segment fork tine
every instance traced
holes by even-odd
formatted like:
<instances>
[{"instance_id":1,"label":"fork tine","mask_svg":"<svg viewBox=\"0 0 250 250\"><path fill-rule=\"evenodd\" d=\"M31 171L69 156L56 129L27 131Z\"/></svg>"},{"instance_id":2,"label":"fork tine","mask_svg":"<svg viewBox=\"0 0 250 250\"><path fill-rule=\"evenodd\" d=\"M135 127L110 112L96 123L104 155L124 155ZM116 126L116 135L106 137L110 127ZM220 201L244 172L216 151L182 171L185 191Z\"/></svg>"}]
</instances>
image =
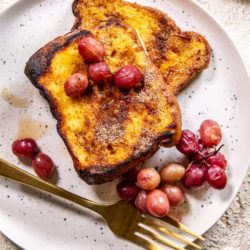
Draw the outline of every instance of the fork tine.
<instances>
[{"instance_id":1,"label":"fork tine","mask_svg":"<svg viewBox=\"0 0 250 250\"><path fill-rule=\"evenodd\" d=\"M154 219L150 219L146 217L142 217L141 222L141 223L145 224L149 226L151 226L156 229L169 235L170 237L178 239L178 240L183 242L191 246L192 246L197 249L201 249L201 247L194 243L186 239L180 235L170 230L165 227L163 227L155 223L154 224Z\"/></svg>"},{"instance_id":2,"label":"fork tine","mask_svg":"<svg viewBox=\"0 0 250 250\"><path fill-rule=\"evenodd\" d=\"M127 239L131 241L139 246L149 250L164 250L164 249L154 244L148 240L147 241L144 237L143 239L140 235L132 234L134 235L127 238Z\"/></svg>"},{"instance_id":3,"label":"fork tine","mask_svg":"<svg viewBox=\"0 0 250 250\"><path fill-rule=\"evenodd\" d=\"M206 239L204 238L195 232L191 230L175 219L169 216L165 216L167 217L161 218L161 220L165 221L165 222L170 224L189 234L199 239L200 240L204 241Z\"/></svg>"},{"instance_id":4,"label":"fork tine","mask_svg":"<svg viewBox=\"0 0 250 250\"><path fill-rule=\"evenodd\" d=\"M179 246L173 242L164 237L163 237L160 235L152 232L150 229L142 227L139 223L140 230L139 228L138 232L141 233L142 233L142 234L154 239L155 240L159 240L157 241L167 246L173 248L171 249L182 250L187 250L184 248Z\"/></svg>"}]
</instances>

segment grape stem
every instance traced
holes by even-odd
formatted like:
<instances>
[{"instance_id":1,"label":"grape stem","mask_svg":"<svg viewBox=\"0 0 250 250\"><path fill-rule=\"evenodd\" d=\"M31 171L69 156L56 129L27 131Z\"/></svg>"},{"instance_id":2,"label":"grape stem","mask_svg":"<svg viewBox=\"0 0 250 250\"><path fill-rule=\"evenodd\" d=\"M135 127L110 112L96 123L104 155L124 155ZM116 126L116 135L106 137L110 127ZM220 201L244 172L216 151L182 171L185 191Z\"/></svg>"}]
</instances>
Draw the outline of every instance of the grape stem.
<instances>
[{"instance_id":1,"label":"grape stem","mask_svg":"<svg viewBox=\"0 0 250 250\"><path fill-rule=\"evenodd\" d=\"M214 148L214 151L211 153L205 156L202 156L202 160L200 164L200 165L208 158L217 154L221 149L224 145L223 143L218 149ZM193 163L197 163L197 161L191 161L189 165L187 167L185 171L188 171L191 166ZM206 162L205 163L207 166Z\"/></svg>"},{"instance_id":2,"label":"grape stem","mask_svg":"<svg viewBox=\"0 0 250 250\"><path fill-rule=\"evenodd\" d=\"M186 173L190 168L194 162L195 161L191 161L188 165L186 169L185 170Z\"/></svg>"},{"instance_id":3,"label":"grape stem","mask_svg":"<svg viewBox=\"0 0 250 250\"><path fill-rule=\"evenodd\" d=\"M205 160L211 156L216 155L221 149L224 145L223 143L216 151L216 147L214 151L214 153L213 151L210 155L209 153L208 155L203 157L203 160Z\"/></svg>"}]
</instances>

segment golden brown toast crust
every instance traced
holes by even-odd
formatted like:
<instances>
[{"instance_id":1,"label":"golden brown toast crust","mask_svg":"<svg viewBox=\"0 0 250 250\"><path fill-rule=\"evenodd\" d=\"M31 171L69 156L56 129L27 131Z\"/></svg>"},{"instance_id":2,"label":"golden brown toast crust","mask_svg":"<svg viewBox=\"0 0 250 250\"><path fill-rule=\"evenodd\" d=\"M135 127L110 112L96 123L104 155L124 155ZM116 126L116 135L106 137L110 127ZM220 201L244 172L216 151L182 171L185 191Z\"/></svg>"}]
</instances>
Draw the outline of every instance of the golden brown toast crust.
<instances>
[{"instance_id":1,"label":"golden brown toast crust","mask_svg":"<svg viewBox=\"0 0 250 250\"><path fill-rule=\"evenodd\" d=\"M75 0L72 6L73 12L76 17L76 21L72 29L83 29L92 30L101 21L108 20L114 18L121 20L129 25L140 34L141 37L152 61L160 70L164 77L165 82L167 83L172 93L177 94L190 83L191 79L204 69L208 67L210 59L210 48L208 43L204 37L197 33L193 32L182 32L172 19L162 12L155 9L138 5L139 4L130 3L120 0Z\"/></svg>"},{"instance_id":2,"label":"golden brown toast crust","mask_svg":"<svg viewBox=\"0 0 250 250\"><path fill-rule=\"evenodd\" d=\"M174 96L170 94L159 71L145 55L143 50L138 43L136 35L119 21L105 26L105 32L101 26L96 31L96 35L104 43L108 53L113 47L109 45L111 37L105 38L108 33L112 37L117 32L124 35L128 43L134 46L129 46L123 55L123 62L120 58L121 52L114 56L107 56L106 60L113 71L132 57L129 52L135 53L134 63L144 72L144 85L138 89L127 92L120 91L111 84L100 89L93 84L86 94L78 100L73 100L64 93L63 86L66 79L73 73L80 71L87 72L87 66L82 59L77 50L77 45L81 37L91 34L87 31L74 31L49 43L34 54L27 63L25 73L36 88L37 87L48 101L53 115L58 120L57 127L58 131L65 143L72 157L75 168L80 177L89 184L98 184L113 180L151 156L158 149L160 142L166 146L178 142L181 131L181 121L179 107ZM117 126L123 127L119 130ZM106 29L110 29L110 34ZM120 50L125 50L122 46Z\"/></svg>"}]
</instances>

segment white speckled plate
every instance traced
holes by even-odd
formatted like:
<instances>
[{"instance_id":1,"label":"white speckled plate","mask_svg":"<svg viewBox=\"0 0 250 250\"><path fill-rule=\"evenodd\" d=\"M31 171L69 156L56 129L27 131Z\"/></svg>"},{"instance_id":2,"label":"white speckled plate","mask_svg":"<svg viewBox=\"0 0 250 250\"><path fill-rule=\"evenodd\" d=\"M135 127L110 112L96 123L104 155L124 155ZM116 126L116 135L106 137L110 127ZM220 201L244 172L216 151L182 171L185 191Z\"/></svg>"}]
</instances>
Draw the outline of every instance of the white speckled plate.
<instances>
[{"instance_id":1,"label":"white speckled plate","mask_svg":"<svg viewBox=\"0 0 250 250\"><path fill-rule=\"evenodd\" d=\"M228 36L212 17L190 0L154 0L140 0L136 2L158 8L166 12L185 30L195 30L206 36L213 50L213 56L209 69L205 70L190 86L179 95L179 100L182 108L184 128L197 130L201 121L206 118L212 118L220 122L223 130L225 146L223 150L229 160L229 182L227 188L222 191L214 191L205 189L192 193L188 193L188 202L185 207L182 217L186 225L202 234L212 226L226 210L239 188L249 165L249 128L250 86L246 70L236 49ZM79 179L73 170L72 161L62 141L56 131L56 122L52 117L47 103L25 77L23 73L24 66L29 57L39 48L52 39L69 31L74 21L71 11L71 1L65 0L32 1L26 0L17 2L0 15L0 148L0 156L26 170L33 173L32 168L24 162L20 162L10 151L12 141L19 136L30 136L36 138L42 150L52 156L58 167L58 185L85 197L97 200L111 200L116 198L114 183L97 186L89 186ZM20 246L26 249L75 249L137 249L137 247L114 236L99 217L93 213L73 205L34 191L4 178L0 178L0 230ZM168 161L179 159L180 155L174 150L162 149L146 163L151 166L161 166Z\"/></svg>"}]
</instances>

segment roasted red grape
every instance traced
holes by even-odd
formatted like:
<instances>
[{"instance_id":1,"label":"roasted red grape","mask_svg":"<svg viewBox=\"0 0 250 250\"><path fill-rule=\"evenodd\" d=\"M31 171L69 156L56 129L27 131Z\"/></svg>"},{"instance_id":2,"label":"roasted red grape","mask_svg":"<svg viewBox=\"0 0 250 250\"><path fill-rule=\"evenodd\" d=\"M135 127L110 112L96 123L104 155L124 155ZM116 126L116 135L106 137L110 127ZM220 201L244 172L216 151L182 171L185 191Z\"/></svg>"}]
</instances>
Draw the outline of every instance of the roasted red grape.
<instances>
[{"instance_id":1,"label":"roasted red grape","mask_svg":"<svg viewBox=\"0 0 250 250\"><path fill-rule=\"evenodd\" d=\"M19 139L13 142L12 147L12 151L16 156L21 157L27 158L31 158L37 154L38 150L36 142L33 139L29 138L25 138L23 139Z\"/></svg>"},{"instance_id":2,"label":"roasted red grape","mask_svg":"<svg viewBox=\"0 0 250 250\"><path fill-rule=\"evenodd\" d=\"M108 66L105 62L101 62L99 63L91 64L89 67L89 73L90 79L96 83L96 84L100 85L106 82L106 81L110 81L112 78L112 74Z\"/></svg>"},{"instance_id":3,"label":"roasted red grape","mask_svg":"<svg viewBox=\"0 0 250 250\"><path fill-rule=\"evenodd\" d=\"M198 149L198 145L196 136L195 135L192 131L188 130L184 130L183 129L181 138L180 140L176 147L180 152L186 155L190 155L196 153Z\"/></svg>"},{"instance_id":4,"label":"roasted red grape","mask_svg":"<svg viewBox=\"0 0 250 250\"><path fill-rule=\"evenodd\" d=\"M200 187L204 183L205 179L205 172L204 168L198 165L194 164L189 167L189 168L186 172L184 178L182 179L183 185L187 188L191 189L192 188Z\"/></svg>"},{"instance_id":5,"label":"roasted red grape","mask_svg":"<svg viewBox=\"0 0 250 250\"><path fill-rule=\"evenodd\" d=\"M147 199L147 192L143 190L141 190L138 194L135 201L135 205L141 212L146 213L147 211L146 205Z\"/></svg>"},{"instance_id":6,"label":"roasted red grape","mask_svg":"<svg viewBox=\"0 0 250 250\"><path fill-rule=\"evenodd\" d=\"M136 198L139 191L139 188L134 184L129 182L123 181L117 185L117 191L121 199L127 201L131 201L135 199Z\"/></svg>"},{"instance_id":7,"label":"roasted red grape","mask_svg":"<svg viewBox=\"0 0 250 250\"><path fill-rule=\"evenodd\" d=\"M88 36L83 38L82 38L79 43L78 48L80 54L83 58L85 60L92 63L97 63L102 61L104 56L106 55L106 51L104 46L103 43L94 38L90 36Z\"/></svg>"},{"instance_id":8,"label":"roasted red grape","mask_svg":"<svg viewBox=\"0 0 250 250\"><path fill-rule=\"evenodd\" d=\"M221 189L225 188L225 187L227 183L227 177L225 172L221 167L215 166L213 166L209 168L208 169L206 172L206 179L209 184L213 187L217 189Z\"/></svg>"},{"instance_id":9,"label":"roasted red grape","mask_svg":"<svg viewBox=\"0 0 250 250\"><path fill-rule=\"evenodd\" d=\"M48 180L54 172L55 168L54 164L51 158L47 155L43 153L39 153L33 158L32 163L32 165L37 175L41 178L45 180Z\"/></svg>"},{"instance_id":10,"label":"roasted red grape","mask_svg":"<svg viewBox=\"0 0 250 250\"><path fill-rule=\"evenodd\" d=\"M141 73L139 69L136 66L130 65L123 67L116 72L114 76L114 82L117 87L123 89L129 89L133 88L139 83L140 83L142 76L141 78Z\"/></svg>"},{"instance_id":11,"label":"roasted red grape","mask_svg":"<svg viewBox=\"0 0 250 250\"><path fill-rule=\"evenodd\" d=\"M208 119L208 120L203 121L200 127L199 133L200 131L200 137L205 146L208 147L216 146L220 143L222 138L222 134L221 129L219 125L216 121Z\"/></svg>"},{"instance_id":12,"label":"roasted red grape","mask_svg":"<svg viewBox=\"0 0 250 250\"><path fill-rule=\"evenodd\" d=\"M166 184L160 189L167 195L170 205L173 206L181 205L185 201L185 197L183 192L179 187L172 185Z\"/></svg>"},{"instance_id":13,"label":"roasted red grape","mask_svg":"<svg viewBox=\"0 0 250 250\"><path fill-rule=\"evenodd\" d=\"M197 152L194 154L189 156L189 160L194 162L197 163L201 163L208 154L209 156L210 151L211 151L210 149L205 147L200 140L198 140L197 145Z\"/></svg>"},{"instance_id":14,"label":"roasted red grape","mask_svg":"<svg viewBox=\"0 0 250 250\"><path fill-rule=\"evenodd\" d=\"M153 168L145 168L141 170L140 171L137 176L137 182L140 187L145 190L152 190L159 186L161 180L160 177L159 173Z\"/></svg>"},{"instance_id":15,"label":"roasted red grape","mask_svg":"<svg viewBox=\"0 0 250 250\"><path fill-rule=\"evenodd\" d=\"M179 164L175 163L170 163L162 167L162 169L160 171L160 175L163 182L170 182L170 183L178 181L182 179L185 174L185 167Z\"/></svg>"},{"instance_id":16,"label":"roasted red grape","mask_svg":"<svg viewBox=\"0 0 250 250\"><path fill-rule=\"evenodd\" d=\"M163 217L167 215L169 211L170 207L169 202L167 196L163 191L156 189L149 192L148 195L146 203L146 207L149 213L156 217Z\"/></svg>"},{"instance_id":17,"label":"roasted red grape","mask_svg":"<svg viewBox=\"0 0 250 250\"><path fill-rule=\"evenodd\" d=\"M85 90L87 89L88 85L88 80L86 75L81 73L76 73L72 75L71 75L67 81L65 82L64 87L65 92L69 97L76 98L82 95Z\"/></svg>"},{"instance_id":18,"label":"roasted red grape","mask_svg":"<svg viewBox=\"0 0 250 250\"><path fill-rule=\"evenodd\" d=\"M207 158L206 161L209 166L213 166L215 165L222 168L224 170L226 169L227 165L227 160L226 160L224 155L222 153L218 152L218 153Z\"/></svg>"}]
</instances>

